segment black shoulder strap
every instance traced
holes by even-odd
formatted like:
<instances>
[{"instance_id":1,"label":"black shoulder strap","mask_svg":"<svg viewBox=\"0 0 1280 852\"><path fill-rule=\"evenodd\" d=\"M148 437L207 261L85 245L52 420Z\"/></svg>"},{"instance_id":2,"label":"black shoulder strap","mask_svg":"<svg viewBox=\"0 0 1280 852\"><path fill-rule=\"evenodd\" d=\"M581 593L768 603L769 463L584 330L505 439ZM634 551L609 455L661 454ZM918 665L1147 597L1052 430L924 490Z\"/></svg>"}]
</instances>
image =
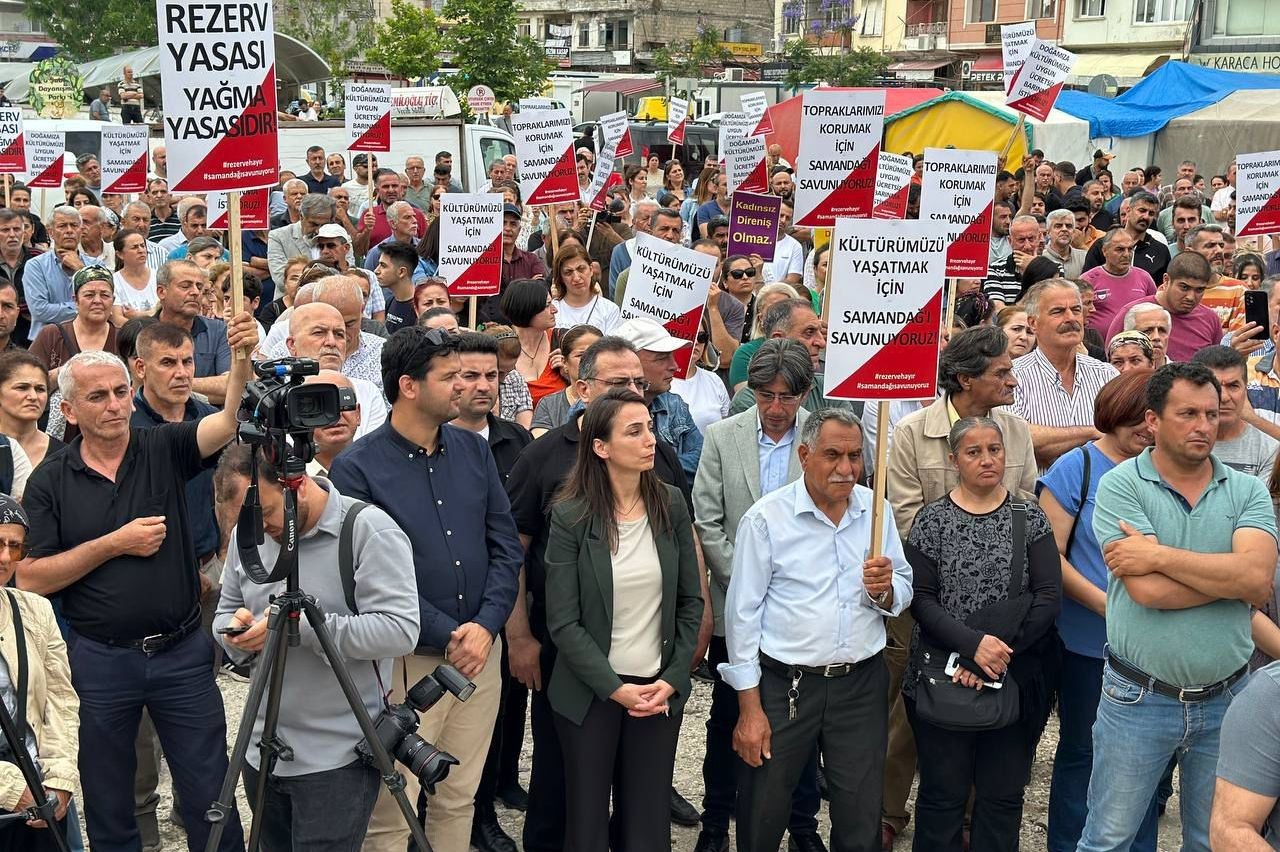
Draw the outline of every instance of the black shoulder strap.
<instances>
[{"instance_id":1,"label":"black shoulder strap","mask_svg":"<svg viewBox=\"0 0 1280 852\"><path fill-rule=\"evenodd\" d=\"M65 321L67 322L55 324L62 338L66 350L73 356L79 354L80 350L78 345L68 332L67 327L72 321Z\"/></svg>"},{"instance_id":2,"label":"black shoulder strap","mask_svg":"<svg viewBox=\"0 0 1280 852\"><path fill-rule=\"evenodd\" d=\"M1010 600L1022 595L1023 575L1025 570L1026 556L1026 532L1027 504L1019 502L1011 502L1012 520L1012 554L1009 593Z\"/></svg>"},{"instance_id":3,"label":"black shoulder strap","mask_svg":"<svg viewBox=\"0 0 1280 852\"><path fill-rule=\"evenodd\" d=\"M26 705L28 682L28 665L27 650L20 608L17 599L12 590L6 588L5 592L8 598L13 619L16 638L18 669L15 712L14 717L16 730L20 732L25 741L27 731L26 716Z\"/></svg>"},{"instance_id":4,"label":"black shoulder strap","mask_svg":"<svg viewBox=\"0 0 1280 852\"><path fill-rule=\"evenodd\" d=\"M1076 533L1080 518L1084 510L1090 485L1091 473L1091 455L1088 444L1080 448L1083 458L1083 469L1078 506L1073 518L1066 546L1066 552L1069 553Z\"/></svg>"},{"instance_id":5,"label":"black shoulder strap","mask_svg":"<svg viewBox=\"0 0 1280 852\"><path fill-rule=\"evenodd\" d=\"M352 614L359 614L355 596L355 572L353 539L354 535L354 525L357 517L369 504L362 502L356 502L349 507L344 517L340 533L338 562L341 580L347 605Z\"/></svg>"},{"instance_id":6,"label":"black shoulder strap","mask_svg":"<svg viewBox=\"0 0 1280 852\"><path fill-rule=\"evenodd\" d=\"M7 494L12 494L12 488L15 476L15 467L12 446L7 436L0 436L0 447L4 448L0 455L0 492Z\"/></svg>"}]
</instances>

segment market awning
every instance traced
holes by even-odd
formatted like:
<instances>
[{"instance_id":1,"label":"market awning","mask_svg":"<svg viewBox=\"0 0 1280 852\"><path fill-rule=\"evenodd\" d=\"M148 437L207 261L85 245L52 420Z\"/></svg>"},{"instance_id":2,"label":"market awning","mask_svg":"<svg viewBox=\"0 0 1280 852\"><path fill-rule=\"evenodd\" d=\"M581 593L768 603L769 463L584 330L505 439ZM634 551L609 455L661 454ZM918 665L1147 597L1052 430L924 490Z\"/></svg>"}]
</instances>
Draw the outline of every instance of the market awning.
<instances>
[{"instance_id":1,"label":"market awning","mask_svg":"<svg viewBox=\"0 0 1280 852\"><path fill-rule=\"evenodd\" d=\"M658 88L661 84L654 78L623 78L592 84L577 90L582 93L616 93L625 96L630 96Z\"/></svg>"},{"instance_id":2,"label":"market awning","mask_svg":"<svg viewBox=\"0 0 1280 852\"><path fill-rule=\"evenodd\" d=\"M888 66L887 70L891 72L908 71L932 71L946 66L952 63L952 59L943 58L943 59L901 61L892 63Z\"/></svg>"},{"instance_id":3,"label":"market awning","mask_svg":"<svg viewBox=\"0 0 1280 852\"><path fill-rule=\"evenodd\" d=\"M980 55L973 63L971 71L1003 71L1003 61L1000 53L987 53Z\"/></svg>"},{"instance_id":4,"label":"market awning","mask_svg":"<svg viewBox=\"0 0 1280 852\"><path fill-rule=\"evenodd\" d=\"M1130 85L1145 76L1153 66L1169 58L1168 54L1140 52L1083 52L1078 54L1071 71L1071 82L1085 84L1096 75L1106 74L1112 76L1122 85Z\"/></svg>"}]
</instances>

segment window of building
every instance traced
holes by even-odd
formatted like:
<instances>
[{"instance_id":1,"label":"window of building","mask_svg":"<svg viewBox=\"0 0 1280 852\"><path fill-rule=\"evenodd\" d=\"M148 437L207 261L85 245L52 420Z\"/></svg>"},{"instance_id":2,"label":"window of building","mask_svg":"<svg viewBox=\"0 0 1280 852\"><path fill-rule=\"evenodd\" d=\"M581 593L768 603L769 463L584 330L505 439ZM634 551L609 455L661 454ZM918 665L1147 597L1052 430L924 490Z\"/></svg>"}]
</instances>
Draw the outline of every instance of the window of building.
<instances>
[{"instance_id":1,"label":"window of building","mask_svg":"<svg viewBox=\"0 0 1280 852\"><path fill-rule=\"evenodd\" d=\"M968 4L969 20L970 23L979 23L994 22L996 19L996 0L969 0Z\"/></svg>"},{"instance_id":2,"label":"window of building","mask_svg":"<svg viewBox=\"0 0 1280 852\"><path fill-rule=\"evenodd\" d=\"M878 36L882 34L883 25L884 9L882 0L867 0L863 5L859 22L859 34L863 36Z\"/></svg>"},{"instance_id":3,"label":"window of building","mask_svg":"<svg viewBox=\"0 0 1280 852\"><path fill-rule=\"evenodd\" d=\"M1181 22L1187 20L1189 0L1135 0L1135 23L1152 23Z\"/></svg>"},{"instance_id":4,"label":"window of building","mask_svg":"<svg viewBox=\"0 0 1280 852\"><path fill-rule=\"evenodd\" d=\"M518 25L518 34L522 37L531 37L531 23L527 20L521 20Z\"/></svg>"},{"instance_id":5,"label":"window of building","mask_svg":"<svg viewBox=\"0 0 1280 852\"><path fill-rule=\"evenodd\" d=\"M588 22L581 22L578 27L578 48L587 48L590 43L590 26Z\"/></svg>"},{"instance_id":6,"label":"window of building","mask_svg":"<svg viewBox=\"0 0 1280 852\"><path fill-rule=\"evenodd\" d=\"M1280 36L1280 7L1268 0L1219 0L1214 21L1214 36Z\"/></svg>"},{"instance_id":7,"label":"window of building","mask_svg":"<svg viewBox=\"0 0 1280 852\"><path fill-rule=\"evenodd\" d=\"M1057 10L1057 0L1028 0L1027 9L1027 19L1051 19L1056 18Z\"/></svg>"},{"instance_id":8,"label":"window of building","mask_svg":"<svg viewBox=\"0 0 1280 852\"><path fill-rule=\"evenodd\" d=\"M1101 17L1105 16L1105 12L1106 0L1078 0L1077 17Z\"/></svg>"}]
</instances>

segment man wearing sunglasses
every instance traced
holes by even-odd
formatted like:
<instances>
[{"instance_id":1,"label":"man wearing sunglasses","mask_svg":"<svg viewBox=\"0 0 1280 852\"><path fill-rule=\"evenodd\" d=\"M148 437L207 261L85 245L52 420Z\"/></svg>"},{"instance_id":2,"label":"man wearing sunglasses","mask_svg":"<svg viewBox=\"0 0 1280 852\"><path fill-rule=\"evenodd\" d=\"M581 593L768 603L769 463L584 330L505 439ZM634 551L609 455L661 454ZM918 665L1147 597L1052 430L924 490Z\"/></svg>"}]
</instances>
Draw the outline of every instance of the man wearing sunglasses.
<instances>
[{"instance_id":1,"label":"man wearing sunglasses","mask_svg":"<svg viewBox=\"0 0 1280 852\"><path fill-rule=\"evenodd\" d=\"M349 238L344 228L336 224L329 224L321 227L317 235L316 246L318 253L318 260L344 274L355 276L362 276L369 282L368 295L364 303L363 315L379 322L385 321L385 297L375 275L367 269L353 266Z\"/></svg>"},{"instance_id":2,"label":"man wearing sunglasses","mask_svg":"<svg viewBox=\"0 0 1280 852\"><path fill-rule=\"evenodd\" d=\"M578 148L576 154L576 166L578 182L580 190L584 190L590 185L595 166L595 159L593 154L586 148Z\"/></svg>"}]
</instances>

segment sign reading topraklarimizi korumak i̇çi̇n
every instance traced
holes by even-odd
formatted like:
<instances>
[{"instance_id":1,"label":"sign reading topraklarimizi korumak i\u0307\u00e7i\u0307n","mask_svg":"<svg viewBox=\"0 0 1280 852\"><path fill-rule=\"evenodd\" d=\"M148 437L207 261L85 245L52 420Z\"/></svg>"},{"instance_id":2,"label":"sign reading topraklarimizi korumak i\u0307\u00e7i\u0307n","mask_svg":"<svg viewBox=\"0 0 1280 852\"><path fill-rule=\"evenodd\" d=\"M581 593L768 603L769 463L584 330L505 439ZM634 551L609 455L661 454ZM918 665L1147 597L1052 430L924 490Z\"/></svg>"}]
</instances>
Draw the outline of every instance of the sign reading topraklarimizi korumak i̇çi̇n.
<instances>
[{"instance_id":1,"label":"sign reading topraklarimizi korumak i\u0307\u00e7i\u0307n","mask_svg":"<svg viewBox=\"0 0 1280 852\"><path fill-rule=\"evenodd\" d=\"M676 351L677 377L689 378L692 350L705 308L711 279L717 260L706 254L673 244L644 233L637 233L624 303L621 307L622 318L647 317L663 325L670 335L688 341L690 345Z\"/></svg>"},{"instance_id":2,"label":"sign reading topraklarimizi korumak i\u0307\u00e7i\u0307n","mask_svg":"<svg viewBox=\"0 0 1280 852\"><path fill-rule=\"evenodd\" d=\"M273 10L271 0L156 0L164 115L163 122L171 189L174 193L243 190L276 186L279 180L279 166Z\"/></svg>"},{"instance_id":3,"label":"sign reading topraklarimizi korumak i\u0307\u00e7i\u0307n","mask_svg":"<svg viewBox=\"0 0 1280 852\"><path fill-rule=\"evenodd\" d=\"M100 135L101 143L100 164L102 173L101 184L103 192L127 194L145 192L147 183L149 150L149 127L145 125L103 125Z\"/></svg>"},{"instance_id":4,"label":"sign reading topraklarimizi korumak i\u0307\u00e7i\u0307n","mask_svg":"<svg viewBox=\"0 0 1280 852\"><path fill-rule=\"evenodd\" d=\"M502 260L503 195L494 193L477 194L445 193L441 199L440 230L440 261L438 273L445 281L451 297L497 296L500 292Z\"/></svg>"},{"instance_id":5,"label":"sign reading topraklarimizi korumak i\u0307\u00e7i\u0307n","mask_svg":"<svg viewBox=\"0 0 1280 852\"><path fill-rule=\"evenodd\" d=\"M920 220L945 224L948 247L946 275L950 277L981 278L987 275L998 156L992 151L927 148L925 152L924 171L922 178Z\"/></svg>"},{"instance_id":6,"label":"sign reading topraklarimizi korumak i\u0307\u00e7i\u0307n","mask_svg":"<svg viewBox=\"0 0 1280 852\"><path fill-rule=\"evenodd\" d=\"M762 92L754 92L741 95L740 102L742 111L750 118L753 126L748 135L762 136L775 132L768 109L769 105L766 93Z\"/></svg>"},{"instance_id":7,"label":"sign reading topraklarimizi korumak i\u0307\u00e7i\u0307n","mask_svg":"<svg viewBox=\"0 0 1280 852\"><path fill-rule=\"evenodd\" d=\"M911 182L914 173L912 158L882 151L879 156L873 212L871 217L882 219L901 219L905 217Z\"/></svg>"},{"instance_id":8,"label":"sign reading topraklarimizi korumak i\u0307\u00e7i\u0307n","mask_svg":"<svg viewBox=\"0 0 1280 852\"><path fill-rule=\"evenodd\" d=\"M568 110L556 108L524 111L512 116L511 122L515 144L521 194L526 206L538 206L580 200L574 150L573 122Z\"/></svg>"},{"instance_id":9,"label":"sign reading topraklarimizi korumak i\u0307\u00e7i\u0307n","mask_svg":"<svg viewBox=\"0 0 1280 852\"><path fill-rule=\"evenodd\" d=\"M823 394L832 399L860 400L892 400L933 398L936 394L946 242L933 223L917 220L838 219L835 225L827 285L831 302Z\"/></svg>"},{"instance_id":10,"label":"sign reading topraklarimizi korumak i\u0307\u00e7i\u0307n","mask_svg":"<svg viewBox=\"0 0 1280 852\"><path fill-rule=\"evenodd\" d=\"M1238 236L1263 236L1280 232L1280 150L1261 153L1237 155L1236 223Z\"/></svg>"},{"instance_id":11,"label":"sign reading topraklarimizi korumak i\u0307\u00e7i\u0307n","mask_svg":"<svg viewBox=\"0 0 1280 852\"><path fill-rule=\"evenodd\" d=\"M668 100L668 120L667 137L668 141L675 145L684 145L685 131L689 110L689 101L671 96Z\"/></svg>"},{"instance_id":12,"label":"sign reading topraklarimizi korumak i\u0307\u00e7i\u0307n","mask_svg":"<svg viewBox=\"0 0 1280 852\"><path fill-rule=\"evenodd\" d=\"M612 148L614 158L624 158L634 153L634 146L630 132L630 120L626 111L619 111L599 117L598 122L604 141L604 148Z\"/></svg>"},{"instance_id":13,"label":"sign reading topraklarimizi korumak i\u0307\u00e7i\u0307n","mask_svg":"<svg viewBox=\"0 0 1280 852\"><path fill-rule=\"evenodd\" d=\"M803 93L799 151L795 177L795 224L804 227L834 227L837 217L865 218L872 214L878 166L878 157L884 122L885 90L856 91L813 89Z\"/></svg>"}]
</instances>

